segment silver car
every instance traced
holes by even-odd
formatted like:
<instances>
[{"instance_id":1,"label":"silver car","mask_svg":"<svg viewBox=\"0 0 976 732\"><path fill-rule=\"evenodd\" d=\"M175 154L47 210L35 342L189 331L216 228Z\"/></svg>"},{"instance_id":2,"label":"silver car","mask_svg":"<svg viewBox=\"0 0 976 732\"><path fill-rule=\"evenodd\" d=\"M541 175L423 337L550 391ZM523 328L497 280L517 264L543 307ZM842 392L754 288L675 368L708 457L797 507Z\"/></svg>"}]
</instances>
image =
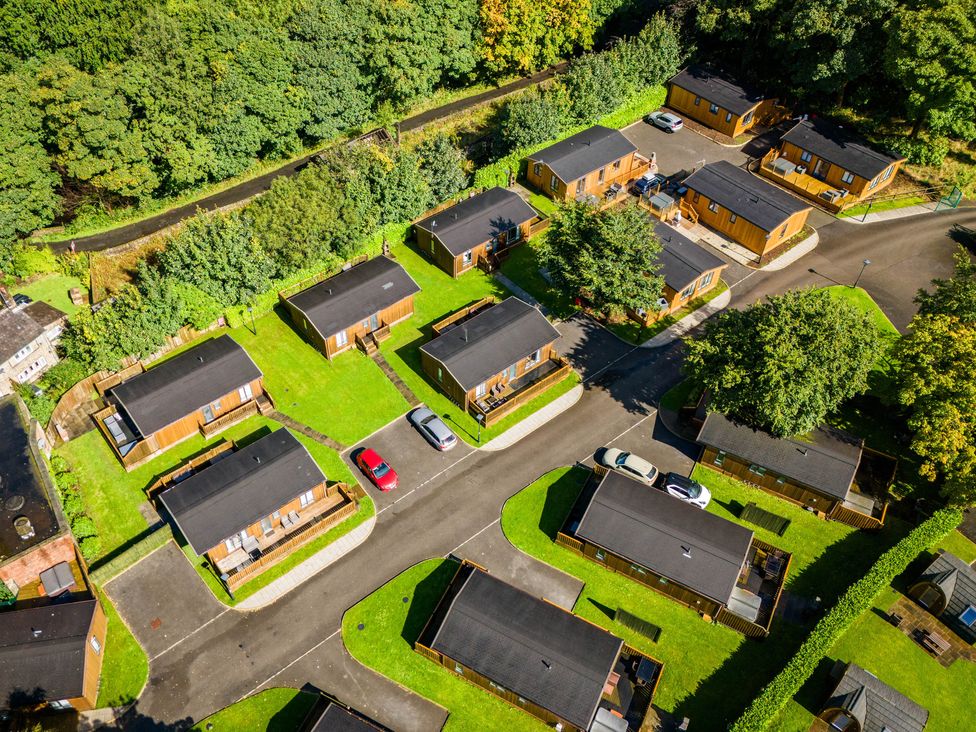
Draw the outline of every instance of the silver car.
<instances>
[{"instance_id":1,"label":"silver car","mask_svg":"<svg viewBox=\"0 0 976 732\"><path fill-rule=\"evenodd\" d=\"M658 469L651 463L631 453L622 451L616 448L606 448L600 458L600 462L606 467L619 472L652 487L658 475Z\"/></svg>"},{"instance_id":2,"label":"silver car","mask_svg":"<svg viewBox=\"0 0 976 732\"><path fill-rule=\"evenodd\" d=\"M683 128L683 123L682 119L675 115L667 112L658 111L650 113L646 118L646 121L651 124L670 133L677 132Z\"/></svg>"},{"instance_id":3,"label":"silver car","mask_svg":"<svg viewBox=\"0 0 976 732\"><path fill-rule=\"evenodd\" d=\"M430 443L439 450L446 451L455 447L458 441L456 437L439 416L427 407L420 407L412 412L409 416L409 420Z\"/></svg>"}]
</instances>

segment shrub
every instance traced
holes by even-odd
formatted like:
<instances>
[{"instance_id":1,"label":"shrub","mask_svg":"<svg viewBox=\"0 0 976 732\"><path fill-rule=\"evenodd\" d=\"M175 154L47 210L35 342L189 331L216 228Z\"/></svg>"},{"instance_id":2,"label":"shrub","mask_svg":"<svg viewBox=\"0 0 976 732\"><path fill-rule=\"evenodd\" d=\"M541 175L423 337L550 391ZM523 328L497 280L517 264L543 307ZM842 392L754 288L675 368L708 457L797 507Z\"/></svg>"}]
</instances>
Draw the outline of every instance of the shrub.
<instances>
[{"instance_id":1,"label":"shrub","mask_svg":"<svg viewBox=\"0 0 976 732\"><path fill-rule=\"evenodd\" d=\"M40 394L35 394L33 385L27 384L17 384L17 391L24 401L30 413L42 426L46 427L52 416L56 403L47 393L42 391Z\"/></svg>"},{"instance_id":2,"label":"shrub","mask_svg":"<svg viewBox=\"0 0 976 732\"><path fill-rule=\"evenodd\" d=\"M101 546L100 539L96 536L90 536L79 540L79 547L84 558L89 564L95 561L101 553Z\"/></svg>"},{"instance_id":3,"label":"shrub","mask_svg":"<svg viewBox=\"0 0 976 732\"><path fill-rule=\"evenodd\" d=\"M609 110L617 108L634 90L620 65L621 55L614 51L585 56L574 62L563 80L570 99L570 111L573 121L582 124L593 123Z\"/></svg>"},{"instance_id":4,"label":"shrub","mask_svg":"<svg viewBox=\"0 0 976 732\"><path fill-rule=\"evenodd\" d=\"M56 262L57 269L61 274L77 278L83 282L87 282L89 278L89 260L86 254L73 254L69 253L58 256Z\"/></svg>"},{"instance_id":5,"label":"shrub","mask_svg":"<svg viewBox=\"0 0 976 732\"><path fill-rule=\"evenodd\" d=\"M886 138L884 142L894 150L907 158L910 163L919 165L936 167L942 165L949 151L949 141L943 138L925 139Z\"/></svg>"},{"instance_id":6,"label":"shrub","mask_svg":"<svg viewBox=\"0 0 976 732\"><path fill-rule=\"evenodd\" d=\"M52 454L50 461L51 470L55 475L59 475L63 473L70 472L70 466L67 460L62 456L58 454Z\"/></svg>"},{"instance_id":7,"label":"shrub","mask_svg":"<svg viewBox=\"0 0 976 732\"><path fill-rule=\"evenodd\" d=\"M568 109L567 97L556 86L542 92L534 91L515 98L506 105L502 114L500 135L505 151L514 151L535 146L557 138L563 130Z\"/></svg>"},{"instance_id":8,"label":"shrub","mask_svg":"<svg viewBox=\"0 0 976 732\"><path fill-rule=\"evenodd\" d=\"M0 605L9 603L16 599L16 597L3 580L0 580Z\"/></svg>"},{"instance_id":9,"label":"shrub","mask_svg":"<svg viewBox=\"0 0 976 732\"><path fill-rule=\"evenodd\" d=\"M41 381L47 390L53 394L62 395L74 385L88 376L88 371L84 364L72 359L66 358L61 360L49 369L43 376Z\"/></svg>"},{"instance_id":10,"label":"shrub","mask_svg":"<svg viewBox=\"0 0 976 732\"><path fill-rule=\"evenodd\" d=\"M52 251L46 247L38 247L29 245L17 244L12 248L11 267L11 272L18 277L28 277L33 275L58 271L57 259Z\"/></svg>"},{"instance_id":11,"label":"shrub","mask_svg":"<svg viewBox=\"0 0 976 732\"><path fill-rule=\"evenodd\" d=\"M772 725L783 708L812 674L837 641L863 613L869 610L876 597L922 553L946 537L962 521L962 513L957 509L947 508L938 511L880 557L864 577L851 586L828 613L819 621L811 633L785 667L750 705L732 727L732 732L754 732L767 729Z\"/></svg>"},{"instance_id":12,"label":"shrub","mask_svg":"<svg viewBox=\"0 0 976 732\"><path fill-rule=\"evenodd\" d=\"M71 521L71 529L77 540L88 539L97 536L97 530L94 521L86 515L81 515L76 517L74 521Z\"/></svg>"}]
</instances>

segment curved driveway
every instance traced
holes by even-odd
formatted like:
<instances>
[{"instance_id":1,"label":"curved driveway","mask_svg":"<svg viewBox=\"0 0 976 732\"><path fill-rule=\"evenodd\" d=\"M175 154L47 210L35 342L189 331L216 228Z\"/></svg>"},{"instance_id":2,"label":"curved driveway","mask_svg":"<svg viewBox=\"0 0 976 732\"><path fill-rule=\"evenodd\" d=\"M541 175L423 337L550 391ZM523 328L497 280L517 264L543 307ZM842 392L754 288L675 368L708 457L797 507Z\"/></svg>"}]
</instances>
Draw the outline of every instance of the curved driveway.
<instances>
[{"instance_id":1,"label":"curved driveway","mask_svg":"<svg viewBox=\"0 0 976 732\"><path fill-rule=\"evenodd\" d=\"M605 332L578 318L561 325L566 340L561 349L584 370L586 392L577 404L512 447L500 452L458 452L458 459L429 469L431 477L412 476L414 491L395 503L384 503L372 536L361 546L273 606L251 614L226 612L208 620L206 628L170 645L151 659L150 682L131 719L131 728L156 729L202 717L258 689L270 686L315 684L401 731L439 729L445 711L408 693L352 661L342 650L338 629L344 610L410 565L427 558L468 551L481 542L497 541L497 522L503 501L550 469L589 458L595 448L616 440L621 446L640 446L641 451L665 469L688 470L697 451L666 433L655 421L655 403L680 377L681 344L649 351L624 347ZM912 313L911 297L933 277L949 274L954 243L948 234L954 223L976 229L976 210L969 209L865 226L838 222L822 229L820 248L784 271L765 273L729 268L735 306L797 286L852 282L865 257L872 261L861 281L899 328L904 328ZM162 613L187 601L162 587L157 601ZM139 637L150 631L127 617ZM509 555L499 552L503 576ZM488 552L488 568L497 571Z\"/></svg>"}]
</instances>

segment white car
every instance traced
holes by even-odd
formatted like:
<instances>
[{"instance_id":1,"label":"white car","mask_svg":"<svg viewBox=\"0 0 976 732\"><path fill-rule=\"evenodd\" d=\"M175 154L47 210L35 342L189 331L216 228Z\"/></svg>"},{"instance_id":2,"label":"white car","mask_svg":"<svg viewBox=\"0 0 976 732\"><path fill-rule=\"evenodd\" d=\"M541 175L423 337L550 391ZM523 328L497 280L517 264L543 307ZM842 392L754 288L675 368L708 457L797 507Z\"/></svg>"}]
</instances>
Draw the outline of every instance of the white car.
<instances>
[{"instance_id":1,"label":"white car","mask_svg":"<svg viewBox=\"0 0 976 732\"><path fill-rule=\"evenodd\" d=\"M658 469L651 463L631 453L622 451L616 448L606 448L600 458L600 462L606 467L619 472L649 486L653 486L658 474Z\"/></svg>"},{"instance_id":2,"label":"white car","mask_svg":"<svg viewBox=\"0 0 976 732\"><path fill-rule=\"evenodd\" d=\"M677 132L683 128L683 123L682 119L675 115L667 112L659 111L650 113L646 118L646 121L651 124L670 133Z\"/></svg>"},{"instance_id":3,"label":"white car","mask_svg":"<svg viewBox=\"0 0 976 732\"><path fill-rule=\"evenodd\" d=\"M708 489L700 483L690 478L671 471L665 476L661 486L662 490L679 499L703 509L706 508L711 499L711 495Z\"/></svg>"}]
</instances>

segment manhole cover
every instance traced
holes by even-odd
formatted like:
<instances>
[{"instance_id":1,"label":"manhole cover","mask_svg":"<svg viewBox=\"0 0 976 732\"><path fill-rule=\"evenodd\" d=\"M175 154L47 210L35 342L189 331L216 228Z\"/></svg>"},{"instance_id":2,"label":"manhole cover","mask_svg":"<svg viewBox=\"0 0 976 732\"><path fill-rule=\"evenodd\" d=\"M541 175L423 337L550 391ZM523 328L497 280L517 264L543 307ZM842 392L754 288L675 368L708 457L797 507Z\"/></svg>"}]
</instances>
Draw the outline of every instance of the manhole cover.
<instances>
[{"instance_id":1,"label":"manhole cover","mask_svg":"<svg viewBox=\"0 0 976 732\"><path fill-rule=\"evenodd\" d=\"M25 498L20 495L15 495L7 498L4 504L5 508L10 511L19 511L25 504Z\"/></svg>"},{"instance_id":2,"label":"manhole cover","mask_svg":"<svg viewBox=\"0 0 976 732\"><path fill-rule=\"evenodd\" d=\"M402 602L405 604L409 602L409 598L406 596L405 595L402 599Z\"/></svg>"},{"instance_id":3,"label":"manhole cover","mask_svg":"<svg viewBox=\"0 0 976 732\"><path fill-rule=\"evenodd\" d=\"M357 629L361 631L364 630L365 626L364 623L360 623L357 625Z\"/></svg>"},{"instance_id":4,"label":"manhole cover","mask_svg":"<svg viewBox=\"0 0 976 732\"><path fill-rule=\"evenodd\" d=\"M162 623L161 619L157 617L150 621L150 625L151 629L155 631L161 627Z\"/></svg>"}]
</instances>

